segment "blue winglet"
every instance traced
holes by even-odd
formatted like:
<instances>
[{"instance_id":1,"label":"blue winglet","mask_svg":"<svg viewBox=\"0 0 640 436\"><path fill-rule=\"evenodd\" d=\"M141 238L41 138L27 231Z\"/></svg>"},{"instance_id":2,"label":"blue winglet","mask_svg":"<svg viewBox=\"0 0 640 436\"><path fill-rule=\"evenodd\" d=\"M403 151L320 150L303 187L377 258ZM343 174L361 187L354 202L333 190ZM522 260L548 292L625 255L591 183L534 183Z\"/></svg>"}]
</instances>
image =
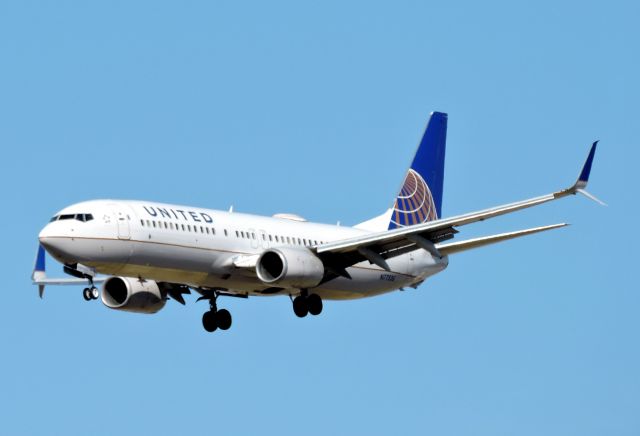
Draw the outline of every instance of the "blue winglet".
<instances>
[{"instance_id":1,"label":"blue winglet","mask_svg":"<svg viewBox=\"0 0 640 436\"><path fill-rule=\"evenodd\" d=\"M40 281L46 278L45 265L45 251L43 245L39 244L35 262L34 270L32 274L32 280L38 284L39 295L41 299L44 293L45 285Z\"/></svg>"},{"instance_id":2,"label":"blue winglet","mask_svg":"<svg viewBox=\"0 0 640 436\"><path fill-rule=\"evenodd\" d=\"M45 272L45 251L43 246L39 245L38 251L37 253L34 271Z\"/></svg>"},{"instance_id":3,"label":"blue winglet","mask_svg":"<svg viewBox=\"0 0 640 436\"><path fill-rule=\"evenodd\" d=\"M590 152L584 165L578 180L579 184L581 181L583 186L587 184L589 177L594 157L597 145L599 141L595 141L592 145Z\"/></svg>"}]
</instances>

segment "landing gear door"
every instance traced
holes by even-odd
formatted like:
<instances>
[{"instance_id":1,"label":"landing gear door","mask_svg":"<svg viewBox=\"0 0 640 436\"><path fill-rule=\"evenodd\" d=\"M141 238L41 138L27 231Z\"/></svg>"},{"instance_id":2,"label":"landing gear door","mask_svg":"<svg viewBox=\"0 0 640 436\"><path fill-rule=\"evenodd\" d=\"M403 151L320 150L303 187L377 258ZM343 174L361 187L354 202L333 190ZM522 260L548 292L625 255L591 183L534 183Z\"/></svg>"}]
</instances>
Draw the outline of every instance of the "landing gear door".
<instances>
[{"instance_id":1,"label":"landing gear door","mask_svg":"<svg viewBox=\"0 0 640 436\"><path fill-rule=\"evenodd\" d=\"M116 220L118 237L120 239L126 240L131 239L130 227L131 213L126 209L124 207L117 204L111 204L110 206Z\"/></svg>"}]
</instances>

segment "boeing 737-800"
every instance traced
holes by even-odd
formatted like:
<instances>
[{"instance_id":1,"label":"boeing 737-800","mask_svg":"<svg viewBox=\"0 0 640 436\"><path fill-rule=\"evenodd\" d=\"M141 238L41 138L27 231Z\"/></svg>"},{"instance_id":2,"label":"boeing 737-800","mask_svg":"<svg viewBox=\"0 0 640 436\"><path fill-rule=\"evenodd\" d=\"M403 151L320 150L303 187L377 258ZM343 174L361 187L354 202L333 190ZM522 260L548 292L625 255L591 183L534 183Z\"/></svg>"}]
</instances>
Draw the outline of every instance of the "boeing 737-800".
<instances>
[{"instance_id":1,"label":"boeing 737-800","mask_svg":"<svg viewBox=\"0 0 640 436\"><path fill-rule=\"evenodd\" d=\"M211 306L201 319L206 331L226 330L232 325L229 310L218 308L218 297L288 296L292 301L293 310L298 317L321 314L324 300L342 300L369 297L409 287L416 288L428 278L446 268L451 254L526 235L562 227L564 223L455 242L450 241L462 226L579 193L600 201L585 191L597 144L593 144L577 181L569 188L531 199L443 219L442 206L447 114L434 112L431 116L414 158L392 207L379 216L352 227L312 223L297 215L279 214L269 217L144 201L114 200L94 200L74 204L59 211L41 231L33 278L42 298L45 285L86 284L83 295L86 300L101 298L104 305L113 309L141 313L154 313L162 309L169 298L185 305L184 295L194 291ZM63 265L63 270L74 278L50 279L45 274L45 250ZM102 292L95 287L102 282Z\"/></svg>"}]
</instances>

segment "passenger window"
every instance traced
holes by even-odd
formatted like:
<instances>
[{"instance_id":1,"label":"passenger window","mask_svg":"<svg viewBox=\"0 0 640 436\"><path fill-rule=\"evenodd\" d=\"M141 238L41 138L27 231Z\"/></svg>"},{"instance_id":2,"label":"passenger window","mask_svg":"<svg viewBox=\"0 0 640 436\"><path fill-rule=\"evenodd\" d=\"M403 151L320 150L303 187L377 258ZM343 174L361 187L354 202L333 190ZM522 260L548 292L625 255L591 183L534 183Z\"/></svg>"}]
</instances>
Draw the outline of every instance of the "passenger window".
<instances>
[{"instance_id":1,"label":"passenger window","mask_svg":"<svg viewBox=\"0 0 640 436\"><path fill-rule=\"evenodd\" d=\"M273 241L272 236L273 235L269 235L269 241L272 242Z\"/></svg>"},{"instance_id":2,"label":"passenger window","mask_svg":"<svg viewBox=\"0 0 640 436\"><path fill-rule=\"evenodd\" d=\"M181 224L182 231L185 231L185 225L183 224Z\"/></svg>"},{"instance_id":3,"label":"passenger window","mask_svg":"<svg viewBox=\"0 0 640 436\"><path fill-rule=\"evenodd\" d=\"M167 229L168 229L168 225L167 222L164 222L164 228Z\"/></svg>"},{"instance_id":4,"label":"passenger window","mask_svg":"<svg viewBox=\"0 0 640 436\"><path fill-rule=\"evenodd\" d=\"M224 229L224 235L227 236L228 236L228 234L227 229Z\"/></svg>"},{"instance_id":5,"label":"passenger window","mask_svg":"<svg viewBox=\"0 0 640 436\"><path fill-rule=\"evenodd\" d=\"M191 226L189 225L187 225L187 231L191 232Z\"/></svg>"},{"instance_id":6,"label":"passenger window","mask_svg":"<svg viewBox=\"0 0 640 436\"><path fill-rule=\"evenodd\" d=\"M155 227L156 229L156 221L152 221L154 229Z\"/></svg>"},{"instance_id":7,"label":"passenger window","mask_svg":"<svg viewBox=\"0 0 640 436\"><path fill-rule=\"evenodd\" d=\"M215 234L215 228L211 228L211 231L214 236Z\"/></svg>"},{"instance_id":8,"label":"passenger window","mask_svg":"<svg viewBox=\"0 0 640 436\"><path fill-rule=\"evenodd\" d=\"M251 234L251 238L255 240L256 238L255 233L252 232Z\"/></svg>"},{"instance_id":9,"label":"passenger window","mask_svg":"<svg viewBox=\"0 0 640 436\"><path fill-rule=\"evenodd\" d=\"M206 234L209 234L209 228L206 228Z\"/></svg>"}]
</instances>

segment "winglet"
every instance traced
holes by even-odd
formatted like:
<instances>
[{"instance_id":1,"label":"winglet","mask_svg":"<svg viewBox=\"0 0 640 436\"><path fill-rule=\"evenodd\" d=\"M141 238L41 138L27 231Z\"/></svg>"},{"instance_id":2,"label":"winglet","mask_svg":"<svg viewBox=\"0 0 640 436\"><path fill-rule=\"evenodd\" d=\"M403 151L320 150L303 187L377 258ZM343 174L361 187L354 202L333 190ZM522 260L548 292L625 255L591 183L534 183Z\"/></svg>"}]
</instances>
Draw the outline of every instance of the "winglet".
<instances>
[{"instance_id":1,"label":"winglet","mask_svg":"<svg viewBox=\"0 0 640 436\"><path fill-rule=\"evenodd\" d=\"M35 261L34 269L32 275L32 279L34 283L38 284L39 295L42 299L44 293L45 285L39 282L45 280L46 276L45 251L43 246L40 243L37 253Z\"/></svg>"},{"instance_id":2,"label":"winglet","mask_svg":"<svg viewBox=\"0 0 640 436\"><path fill-rule=\"evenodd\" d=\"M595 141L592 145L589 154L578 179L576 182L575 187L578 189L582 189L586 187L588 182L589 177L593 161L597 145L599 141Z\"/></svg>"},{"instance_id":3,"label":"winglet","mask_svg":"<svg viewBox=\"0 0 640 436\"><path fill-rule=\"evenodd\" d=\"M593 195L588 192L584 189L587 186L594 158L597 145L599 141L595 141L592 145L589 153L578 179L573 186L569 191L569 192L574 194L579 193L592 200L606 207L606 204Z\"/></svg>"}]
</instances>

